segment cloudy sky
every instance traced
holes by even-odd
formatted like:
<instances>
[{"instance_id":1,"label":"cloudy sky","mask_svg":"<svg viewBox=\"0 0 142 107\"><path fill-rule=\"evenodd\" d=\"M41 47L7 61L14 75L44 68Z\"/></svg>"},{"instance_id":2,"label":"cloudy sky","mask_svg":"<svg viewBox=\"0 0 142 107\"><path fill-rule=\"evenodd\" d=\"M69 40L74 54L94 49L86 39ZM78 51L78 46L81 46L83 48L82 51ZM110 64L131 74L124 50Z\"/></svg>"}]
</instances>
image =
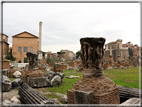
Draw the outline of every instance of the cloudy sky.
<instances>
[{"instance_id":1,"label":"cloudy sky","mask_svg":"<svg viewBox=\"0 0 142 107\"><path fill-rule=\"evenodd\" d=\"M80 48L80 44L79 39L85 37L106 37L106 44L112 41L116 41L118 39L122 39L123 41L122 43L132 42L133 44L137 44L140 46L140 3L3 3L3 33L9 36L9 43L12 47L12 36L21 32L26 31L31 33L39 37L39 22L42 21L42 50L46 52L49 51L56 52L62 49L66 49L74 51L76 53Z\"/></svg>"}]
</instances>

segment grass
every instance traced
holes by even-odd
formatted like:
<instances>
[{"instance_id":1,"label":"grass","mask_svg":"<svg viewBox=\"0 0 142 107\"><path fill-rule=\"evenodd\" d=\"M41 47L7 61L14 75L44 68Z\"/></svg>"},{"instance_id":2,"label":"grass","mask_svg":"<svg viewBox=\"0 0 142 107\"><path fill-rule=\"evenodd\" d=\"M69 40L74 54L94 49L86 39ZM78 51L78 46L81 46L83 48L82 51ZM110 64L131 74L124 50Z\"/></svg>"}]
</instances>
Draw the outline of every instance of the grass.
<instances>
[{"instance_id":1,"label":"grass","mask_svg":"<svg viewBox=\"0 0 142 107\"><path fill-rule=\"evenodd\" d=\"M64 70L65 78L64 76L63 82L58 86L60 87L51 87L46 89L50 92L56 92L67 95L67 90L72 89L72 85L81 78L70 79L66 78L66 76L73 75L82 77L82 73L75 72L77 71L75 69L74 71L68 70Z\"/></svg>"},{"instance_id":2,"label":"grass","mask_svg":"<svg viewBox=\"0 0 142 107\"><path fill-rule=\"evenodd\" d=\"M132 88L136 88L139 89L139 67L134 67L136 68L120 69L115 69L107 70L103 70L104 75L114 81L115 84L118 85ZM67 95L67 90L68 90L72 89L72 85L76 82L82 77L82 73L80 72L76 72L76 70L73 71L69 70L65 70L63 71L65 74L65 76L62 83L58 86L60 87L49 87L45 89L47 90L43 90L46 92L47 91L54 93L56 92L59 93ZM80 76L80 78L70 79L65 77L71 75ZM55 95L53 95L54 97L52 98L58 98L57 97L57 96L55 97ZM52 96L51 94L50 97L52 97Z\"/></svg>"},{"instance_id":3,"label":"grass","mask_svg":"<svg viewBox=\"0 0 142 107\"><path fill-rule=\"evenodd\" d=\"M9 78L11 82L15 80L14 78Z\"/></svg>"},{"instance_id":4,"label":"grass","mask_svg":"<svg viewBox=\"0 0 142 107\"><path fill-rule=\"evenodd\" d=\"M126 87L135 88L139 89L139 67L134 67L136 68L121 69L117 69L105 70L103 71L105 76L106 76L113 80L116 85L125 86Z\"/></svg>"}]
</instances>

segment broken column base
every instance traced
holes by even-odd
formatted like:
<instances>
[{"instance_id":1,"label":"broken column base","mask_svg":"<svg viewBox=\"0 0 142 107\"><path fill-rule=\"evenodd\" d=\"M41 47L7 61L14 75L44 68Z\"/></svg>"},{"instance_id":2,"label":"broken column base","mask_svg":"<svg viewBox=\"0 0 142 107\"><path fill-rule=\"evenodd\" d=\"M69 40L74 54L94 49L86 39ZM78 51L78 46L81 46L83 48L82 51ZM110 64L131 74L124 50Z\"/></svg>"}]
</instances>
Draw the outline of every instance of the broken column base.
<instances>
[{"instance_id":1,"label":"broken column base","mask_svg":"<svg viewBox=\"0 0 142 107\"><path fill-rule=\"evenodd\" d=\"M108 78L104 76L97 78L96 77L86 78L83 77L78 81L74 84L72 89L67 91L68 103L69 104L120 104L119 91L118 87L116 85L113 81Z\"/></svg>"}]
</instances>

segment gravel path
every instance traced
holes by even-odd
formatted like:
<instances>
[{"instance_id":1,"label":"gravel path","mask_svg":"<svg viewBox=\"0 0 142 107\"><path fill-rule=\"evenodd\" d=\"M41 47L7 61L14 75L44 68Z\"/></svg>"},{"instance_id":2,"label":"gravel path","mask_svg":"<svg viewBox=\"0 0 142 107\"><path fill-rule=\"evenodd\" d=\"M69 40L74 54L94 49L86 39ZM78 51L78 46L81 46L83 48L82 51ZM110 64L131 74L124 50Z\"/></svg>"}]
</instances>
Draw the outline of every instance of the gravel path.
<instances>
[{"instance_id":1,"label":"gravel path","mask_svg":"<svg viewBox=\"0 0 142 107\"><path fill-rule=\"evenodd\" d=\"M18 90L16 89L12 89L8 92L2 92L3 96L2 95L3 99L4 100L9 100L14 96L18 96Z\"/></svg>"},{"instance_id":2,"label":"gravel path","mask_svg":"<svg viewBox=\"0 0 142 107\"><path fill-rule=\"evenodd\" d=\"M2 92L2 96L3 100L9 100L13 97L15 97L13 96L19 97L18 92L18 88L16 89L12 89L8 92ZM42 91L47 89L45 88L32 88L42 94L50 94L50 92L44 92Z\"/></svg>"}]
</instances>

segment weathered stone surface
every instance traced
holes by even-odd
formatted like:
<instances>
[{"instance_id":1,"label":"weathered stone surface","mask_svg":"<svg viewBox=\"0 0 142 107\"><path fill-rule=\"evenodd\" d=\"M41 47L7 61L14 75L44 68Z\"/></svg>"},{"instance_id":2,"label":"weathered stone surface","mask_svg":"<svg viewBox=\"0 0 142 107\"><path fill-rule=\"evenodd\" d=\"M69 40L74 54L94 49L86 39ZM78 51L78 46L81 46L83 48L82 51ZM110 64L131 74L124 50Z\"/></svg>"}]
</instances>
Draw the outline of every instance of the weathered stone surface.
<instances>
[{"instance_id":1,"label":"weathered stone surface","mask_svg":"<svg viewBox=\"0 0 142 107\"><path fill-rule=\"evenodd\" d=\"M66 78L72 78L70 79L75 78L79 78L80 76L68 75L70 76L66 76Z\"/></svg>"},{"instance_id":2,"label":"weathered stone surface","mask_svg":"<svg viewBox=\"0 0 142 107\"><path fill-rule=\"evenodd\" d=\"M53 77L50 83L52 86L59 86L59 85L61 82L61 77L58 75L57 75Z\"/></svg>"},{"instance_id":3,"label":"weathered stone surface","mask_svg":"<svg viewBox=\"0 0 142 107\"><path fill-rule=\"evenodd\" d=\"M30 77L29 80L29 86L34 87L44 87L49 85L49 81L48 77L41 77L35 78L37 77L33 78L35 77Z\"/></svg>"},{"instance_id":4,"label":"weathered stone surface","mask_svg":"<svg viewBox=\"0 0 142 107\"><path fill-rule=\"evenodd\" d=\"M18 92L20 97L21 97L22 102L25 104L43 104L41 105L48 104L54 104L54 102L49 99L38 92L33 89L25 83L24 83L20 86L19 91L20 92Z\"/></svg>"},{"instance_id":5,"label":"weathered stone surface","mask_svg":"<svg viewBox=\"0 0 142 107\"><path fill-rule=\"evenodd\" d=\"M9 91L10 90L12 85L11 86L11 82L7 76L3 75L2 82L2 91L5 92Z\"/></svg>"},{"instance_id":6,"label":"weathered stone surface","mask_svg":"<svg viewBox=\"0 0 142 107\"><path fill-rule=\"evenodd\" d=\"M140 104L140 98L131 98L127 100L119 105L118 107L124 106L128 104L131 104L131 106L137 106L134 104Z\"/></svg>"},{"instance_id":7,"label":"weathered stone surface","mask_svg":"<svg viewBox=\"0 0 142 107\"><path fill-rule=\"evenodd\" d=\"M18 100L15 96L11 99L12 103L13 104L21 104L20 100Z\"/></svg>"},{"instance_id":8,"label":"weathered stone surface","mask_svg":"<svg viewBox=\"0 0 142 107\"><path fill-rule=\"evenodd\" d=\"M17 62L16 61L12 61L11 64L12 65L14 65L14 67L18 67Z\"/></svg>"},{"instance_id":9,"label":"weathered stone surface","mask_svg":"<svg viewBox=\"0 0 142 107\"><path fill-rule=\"evenodd\" d=\"M120 104L119 92L118 88L114 82L108 78L104 76L103 71L102 73L103 62L103 58L104 52L103 47L105 42L105 38L90 38L86 37L88 38L82 38L80 39L81 47L81 55L83 71L83 77L81 78L74 84L72 89L67 91L68 103L71 104L92 104ZM85 94L87 93L93 93L91 94ZM89 97L86 97L90 95L90 99Z\"/></svg>"},{"instance_id":10,"label":"weathered stone surface","mask_svg":"<svg viewBox=\"0 0 142 107\"><path fill-rule=\"evenodd\" d=\"M91 92L79 91L75 90L74 93L74 100L75 104L93 104L93 97L94 93L92 90Z\"/></svg>"},{"instance_id":11,"label":"weathered stone surface","mask_svg":"<svg viewBox=\"0 0 142 107\"><path fill-rule=\"evenodd\" d=\"M63 102L67 103L67 96L66 95L62 95L60 101Z\"/></svg>"},{"instance_id":12,"label":"weathered stone surface","mask_svg":"<svg viewBox=\"0 0 142 107\"><path fill-rule=\"evenodd\" d=\"M8 69L2 69L2 75L8 76L7 75L8 73Z\"/></svg>"},{"instance_id":13,"label":"weathered stone surface","mask_svg":"<svg viewBox=\"0 0 142 107\"><path fill-rule=\"evenodd\" d=\"M55 75L59 75L61 78L62 80L64 78L65 74L64 73L56 72Z\"/></svg>"},{"instance_id":14,"label":"weathered stone surface","mask_svg":"<svg viewBox=\"0 0 142 107\"><path fill-rule=\"evenodd\" d=\"M19 87L22 82L22 80L20 79L14 79L16 80L12 81L12 87L14 88L15 87Z\"/></svg>"},{"instance_id":15,"label":"weathered stone surface","mask_svg":"<svg viewBox=\"0 0 142 107\"><path fill-rule=\"evenodd\" d=\"M103 46L105 42L105 38L90 38L86 37L88 38L82 38L80 39L81 47L81 57L83 65L84 68L87 69L94 69L93 73L92 71L90 72L89 70L90 75L93 75L97 77L103 76L102 70L103 64L103 54L104 56ZM87 71L84 71L83 76L87 77L88 75L89 75ZM95 68L96 70L98 72L95 72ZM87 76L86 75L87 73Z\"/></svg>"},{"instance_id":16,"label":"weathered stone surface","mask_svg":"<svg viewBox=\"0 0 142 107\"><path fill-rule=\"evenodd\" d=\"M48 98L56 104L60 104L59 100L56 98Z\"/></svg>"},{"instance_id":17,"label":"weathered stone surface","mask_svg":"<svg viewBox=\"0 0 142 107\"><path fill-rule=\"evenodd\" d=\"M29 70L36 70L37 67L38 69L38 53L36 52L28 52L26 54L27 56L27 60L29 64L28 69Z\"/></svg>"},{"instance_id":18,"label":"weathered stone surface","mask_svg":"<svg viewBox=\"0 0 142 107\"><path fill-rule=\"evenodd\" d=\"M13 73L13 77L16 78L20 78L21 74L21 72L17 71Z\"/></svg>"},{"instance_id":19,"label":"weathered stone surface","mask_svg":"<svg viewBox=\"0 0 142 107\"><path fill-rule=\"evenodd\" d=\"M3 105L11 105L12 103L12 102L8 100L4 100L3 103Z\"/></svg>"},{"instance_id":20,"label":"weathered stone surface","mask_svg":"<svg viewBox=\"0 0 142 107\"><path fill-rule=\"evenodd\" d=\"M48 76L49 81L50 80L55 76L55 72L54 71L50 71L47 76Z\"/></svg>"}]
</instances>

